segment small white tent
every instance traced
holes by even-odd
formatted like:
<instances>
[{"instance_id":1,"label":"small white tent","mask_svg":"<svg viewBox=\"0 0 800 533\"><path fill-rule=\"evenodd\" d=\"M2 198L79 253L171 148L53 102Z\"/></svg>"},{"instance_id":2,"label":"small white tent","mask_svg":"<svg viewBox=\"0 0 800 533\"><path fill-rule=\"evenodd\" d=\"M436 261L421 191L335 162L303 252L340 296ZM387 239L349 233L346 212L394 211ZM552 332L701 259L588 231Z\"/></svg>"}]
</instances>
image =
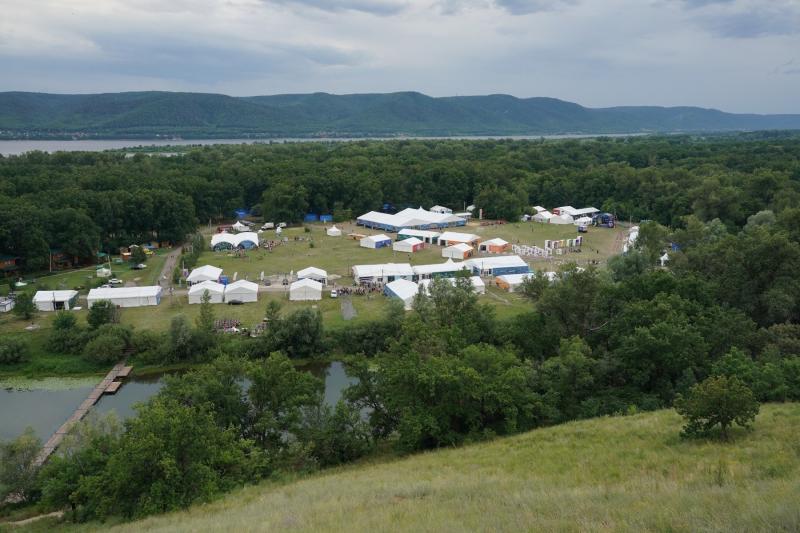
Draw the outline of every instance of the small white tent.
<instances>
[{"instance_id":1,"label":"small white tent","mask_svg":"<svg viewBox=\"0 0 800 533\"><path fill-rule=\"evenodd\" d=\"M242 221L238 221L230 227L232 229L237 232L241 232L248 231L250 228L246 225L241 222Z\"/></svg>"},{"instance_id":2,"label":"small white tent","mask_svg":"<svg viewBox=\"0 0 800 533\"><path fill-rule=\"evenodd\" d=\"M419 290L417 283L403 279L399 279L386 284L384 291L386 296L398 298L403 302L404 308L406 310L412 310L414 298Z\"/></svg>"},{"instance_id":3,"label":"small white tent","mask_svg":"<svg viewBox=\"0 0 800 533\"><path fill-rule=\"evenodd\" d=\"M33 302L36 308L40 311L46 311L69 310L76 305L78 296L78 292L74 290L58 290L54 291L37 291L33 298Z\"/></svg>"},{"instance_id":4,"label":"small white tent","mask_svg":"<svg viewBox=\"0 0 800 533\"><path fill-rule=\"evenodd\" d=\"M360 246L362 247L374 249L390 246L392 242L391 238L383 234L378 234L380 235L376 235L365 237L360 240Z\"/></svg>"},{"instance_id":5,"label":"small white tent","mask_svg":"<svg viewBox=\"0 0 800 533\"><path fill-rule=\"evenodd\" d=\"M225 289L225 286L215 281L207 280L191 286L188 292L188 304L198 304L202 303L202 299L205 292L208 291L210 298L210 303L222 303Z\"/></svg>"},{"instance_id":6,"label":"small white tent","mask_svg":"<svg viewBox=\"0 0 800 533\"><path fill-rule=\"evenodd\" d=\"M326 235L331 236L337 237L342 235L342 231L334 225L326 230Z\"/></svg>"},{"instance_id":7,"label":"small white tent","mask_svg":"<svg viewBox=\"0 0 800 533\"><path fill-rule=\"evenodd\" d=\"M322 284L309 278L304 278L292 283L290 287L289 299L293 301L322 300Z\"/></svg>"},{"instance_id":8,"label":"small white tent","mask_svg":"<svg viewBox=\"0 0 800 533\"><path fill-rule=\"evenodd\" d=\"M395 241L392 245L393 251L412 253L421 249L424 244L423 241L415 237L411 237L403 240Z\"/></svg>"},{"instance_id":9,"label":"small white tent","mask_svg":"<svg viewBox=\"0 0 800 533\"><path fill-rule=\"evenodd\" d=\"M538 212L531 218L536 222L545 223L549 222L552 217L553 217L552 213L546 210Z\"/></svg>"},{"instance_id":10,"label":"small white tent","mask_svg":"<svg viewBox=\"0 0 800 533\"><path fill-rule=\"evenodd\" d=\"M101 278L106 278L111 277L112 273L111 269L106 267L99 267L96 271L96 277Z\"/></svg>"},{"instance_id":11,"label":"small white tent","mask_svg":"<svg viewBox=\"0 0 800 533\"><path fill-rule=\"evenodd\" d=\"M591 217L584 216L579 218L578 218L574 221L574 225L579 226L586 226L591 225L592 221Z\"/></svg>"},{"instance_id":12,"label":"small white tent","mask_svg":"<svg viewBox=\"0 0 800 533\"><path fill-rule=\"evenodd\" d=\"M666 265L669 261L669 257L668 253L665 252L659 259L661 267L665 267Z\"/></svg>"},{"instance_id":13,"label":"small white tent","mask_svg":"<svg viewBox=\"0 0 800 533\"><path fill-rule=\"evenodd\" d=\"M253 282L245 280L239 280L227 285L225 288L224 298L226 302L236 301L245 302L258 302L258 285Z\"/></svg>"},{"instance_id":14,"label":"small white tent","mask_svg":"<svg viewBox=\"0 0 800 533\"><path fill-rule=\"evenodd\" d=\"M459 243L454 245L446 247L442 249L442 257L453 259L459 259L459 260L468 258L473 252L473 247L467 244L463 243Z\"/></svg>"},{"instance_id":15,"label":"small white tent","mask_svg":"<svg viewBox=\"0 0 800 533\"><path fill-rule=\"evenodd\" d=\"M200 283L206 281L217 281L223 272L223 269L209 265L206 265L193 269L186 279L188 283L193 284Z\"/></svg>"},{"instance_id":16,"label":"small white tent","mask_svg":"<svg viewBox=\"0 0 800 533\"><path fill-rule=\"evenodd\" d=\"M328 276L326 271L312 266L298 271L297 274L298 279L303 279L308 278L319 282L326 285Z\"/></svg>"}]
</instances>

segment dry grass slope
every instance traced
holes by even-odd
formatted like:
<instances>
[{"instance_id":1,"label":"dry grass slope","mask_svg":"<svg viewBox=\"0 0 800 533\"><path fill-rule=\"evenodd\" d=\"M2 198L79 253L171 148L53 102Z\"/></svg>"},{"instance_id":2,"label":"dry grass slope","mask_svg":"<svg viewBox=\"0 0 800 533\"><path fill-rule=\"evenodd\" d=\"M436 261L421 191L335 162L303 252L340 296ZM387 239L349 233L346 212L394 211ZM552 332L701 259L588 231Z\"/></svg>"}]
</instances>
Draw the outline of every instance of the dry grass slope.
<instances>
[{"instance_id":1,"label":"dry grass slope","mask_svg":"<svg viewBox=\"0 0 800 533\"><path fill-rule=\"evenodd\" d=\"M685 442L677 438L681 420L671 411L577 422L459 449L445 450L377 464L352 466L294 482L245 488L214 503L118 527L123 531L420 531L800 531L800 404L764 405L752 433L739 433L733 443Z\"/></svg>"}]
</instances>

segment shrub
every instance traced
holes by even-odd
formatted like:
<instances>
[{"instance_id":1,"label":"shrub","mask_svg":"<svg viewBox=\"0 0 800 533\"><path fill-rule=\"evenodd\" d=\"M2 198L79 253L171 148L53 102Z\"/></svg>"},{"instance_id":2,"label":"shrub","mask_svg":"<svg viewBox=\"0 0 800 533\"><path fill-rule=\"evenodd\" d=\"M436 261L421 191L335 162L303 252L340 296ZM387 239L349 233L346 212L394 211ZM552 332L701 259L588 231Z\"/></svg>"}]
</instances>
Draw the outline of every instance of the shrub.
<instances>
[{"instance_id":1,"label":"shrub","mask_svg":"<svg viewBox=\"0 0 800 533\"><path fill-rule=\"evenodd\" d=\"M24 433L12 441L0 442L0 492L0 500L4 500L6 495L15 495L23 501L29 501L37 491L37 468L33 465L41 449L41 442L31 428L27 428Z\"/></svg>"},{"instance_id":2,"label":"shrub","mask_svg":"<svg viewBox=\"0 0 800 533\"><path fill-rule=\"evenodd\" d=\"M18 338L10 337L0 339L0 364L13 364L22 362L28 359L29 352L29 348L27 344Z\"/></svg>"},{"instance_id":3,"label":"shrub","mask_svg":"<svg viewBox=\"0 0 800 533\"><path fill-rule=\"evenodd\" d=\"M720 426L720 434L723 439L729 439L729 428L734 424L747 428L759 412L759 405L752 391L748 388L736 377L718 376L709 378L699 384L694 386L685 397L679 395L675 402L676 411L687 421L682 433L686 437L710 435L715 426Z\"/></svg>"},{"instance_id":4,"label":"shrub","mask_svg":"<svg viewBox=\"0 0 800 533\"><path fill-rule=\"evenodd\" d=\"M81 352L84 346L86 340L82 329L77 323L77 319L73 313L66 311L58 311L53 322L53 327L47 341L48 348L58 353L71 354L76 354Z\"/></svg>"},{"instance_id":5,"label":"shrub","mask_svg":"<svg viewBox=\"0 0 800 533\"><path fill-rule=\"evenodd\" d=\"M120 314L119 310L113 302L106 300L101 300L94 303L87 314L87 322L92 329L96 329L105 324L119 323Z\"/></svg>"},{"instance_id":6,"label":"shrub","mask_svg":"<svg viewBox=\"0 0 800 533\"><path fill-rule=\"evenodd\" d=\"M18 317L25 320L31 319L35 314L37 310L31 294L27 292L22 293L17 295L15 301L15 305L12 312Z\"/></svg>"},{"instance_id":7,"label":"shrub","mask_svg":"<svg viewBox=\"0 0 800 533\"><path fill-rule=\"evenodd\" d=\"M106 324L97 329L93 337L86 345L84 349L84 356L89 360L105 364L118 362L122 357L127 348L131 345L132 337L132 330L128 327L115 324Z\"/></svg>"}]
</instances>

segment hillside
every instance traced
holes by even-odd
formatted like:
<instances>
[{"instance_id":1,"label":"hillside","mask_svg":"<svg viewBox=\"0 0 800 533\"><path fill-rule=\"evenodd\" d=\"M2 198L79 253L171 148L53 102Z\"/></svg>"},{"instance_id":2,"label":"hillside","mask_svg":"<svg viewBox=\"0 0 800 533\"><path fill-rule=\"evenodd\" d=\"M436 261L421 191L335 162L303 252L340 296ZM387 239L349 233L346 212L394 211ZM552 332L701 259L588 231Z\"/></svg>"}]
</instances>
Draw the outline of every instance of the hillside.
<instances>
[{"instance_id":1,"label":"hillside","mask_svg":"<svg viewBox=\"0 0 800 533\"><path fill-rule=\"evenodd\" d=\"M552 98L518 98L507 95L495 95L433 98L416 92L338 95L322 93L244 97L232 97L218 94L145 92L69 95L18 92L0 93L0 135L4 138L73 136L106 137L152 137L156 135L219 138L227 136L267 137L288 136L377 136L418 135L423 136L589 134L655 132L695 132L785 129L800 129L800 115L770 115L736 114L694 107L632 107L590 108Z\"/></svg>"},{"instance_id":2,"label":"hillside","mask_svg":"<svg viewBox=\"0 0 800 533\"><path fill-rule=\"evenodd\" d=\"M383 463L348 467L287 484L266 484L237 491L212 504L119 527L117 531L244 531L290 529L294 531L476 531L611 530L620 531L797 531L800 527L800 510L796 499L800 485L800 447L797 442L800 413L799 404L764 405L752 433L738 433L734 443L685 442L678 438L680 419L671 411L576 422L464 448L429 453Z\"/></svg>"}]
</instances>

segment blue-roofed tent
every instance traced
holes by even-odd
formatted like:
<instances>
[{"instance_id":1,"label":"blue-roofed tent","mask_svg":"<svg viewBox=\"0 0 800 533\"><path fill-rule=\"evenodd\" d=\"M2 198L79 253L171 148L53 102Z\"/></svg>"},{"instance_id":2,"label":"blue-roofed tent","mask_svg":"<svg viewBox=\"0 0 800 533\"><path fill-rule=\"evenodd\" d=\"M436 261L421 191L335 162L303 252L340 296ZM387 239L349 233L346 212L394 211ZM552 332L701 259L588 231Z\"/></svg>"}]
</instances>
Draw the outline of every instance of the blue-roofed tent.
<instances>
[{"instance_id":1,"label":"blue-roofed tent","mask_svg":"<svg viewBox=\"0 0 800 533\"><path fill-rule=\"evenodd\" d=\"M328 214L326 215L320 215L319 219L321 223L322 222L332 222L333 220L333 215Z\"/></svg>"},{"instance_id":2,"label":"blue-roofed tent","mask_svg":"<svg viewBox=\"0 0 800 533\"><path fill-rule=\"evenodd\" d=\"M315 222L319 220L319 216L313 213L309 213L304 216L304 222Z\"/></svg>"}]
</instances>

